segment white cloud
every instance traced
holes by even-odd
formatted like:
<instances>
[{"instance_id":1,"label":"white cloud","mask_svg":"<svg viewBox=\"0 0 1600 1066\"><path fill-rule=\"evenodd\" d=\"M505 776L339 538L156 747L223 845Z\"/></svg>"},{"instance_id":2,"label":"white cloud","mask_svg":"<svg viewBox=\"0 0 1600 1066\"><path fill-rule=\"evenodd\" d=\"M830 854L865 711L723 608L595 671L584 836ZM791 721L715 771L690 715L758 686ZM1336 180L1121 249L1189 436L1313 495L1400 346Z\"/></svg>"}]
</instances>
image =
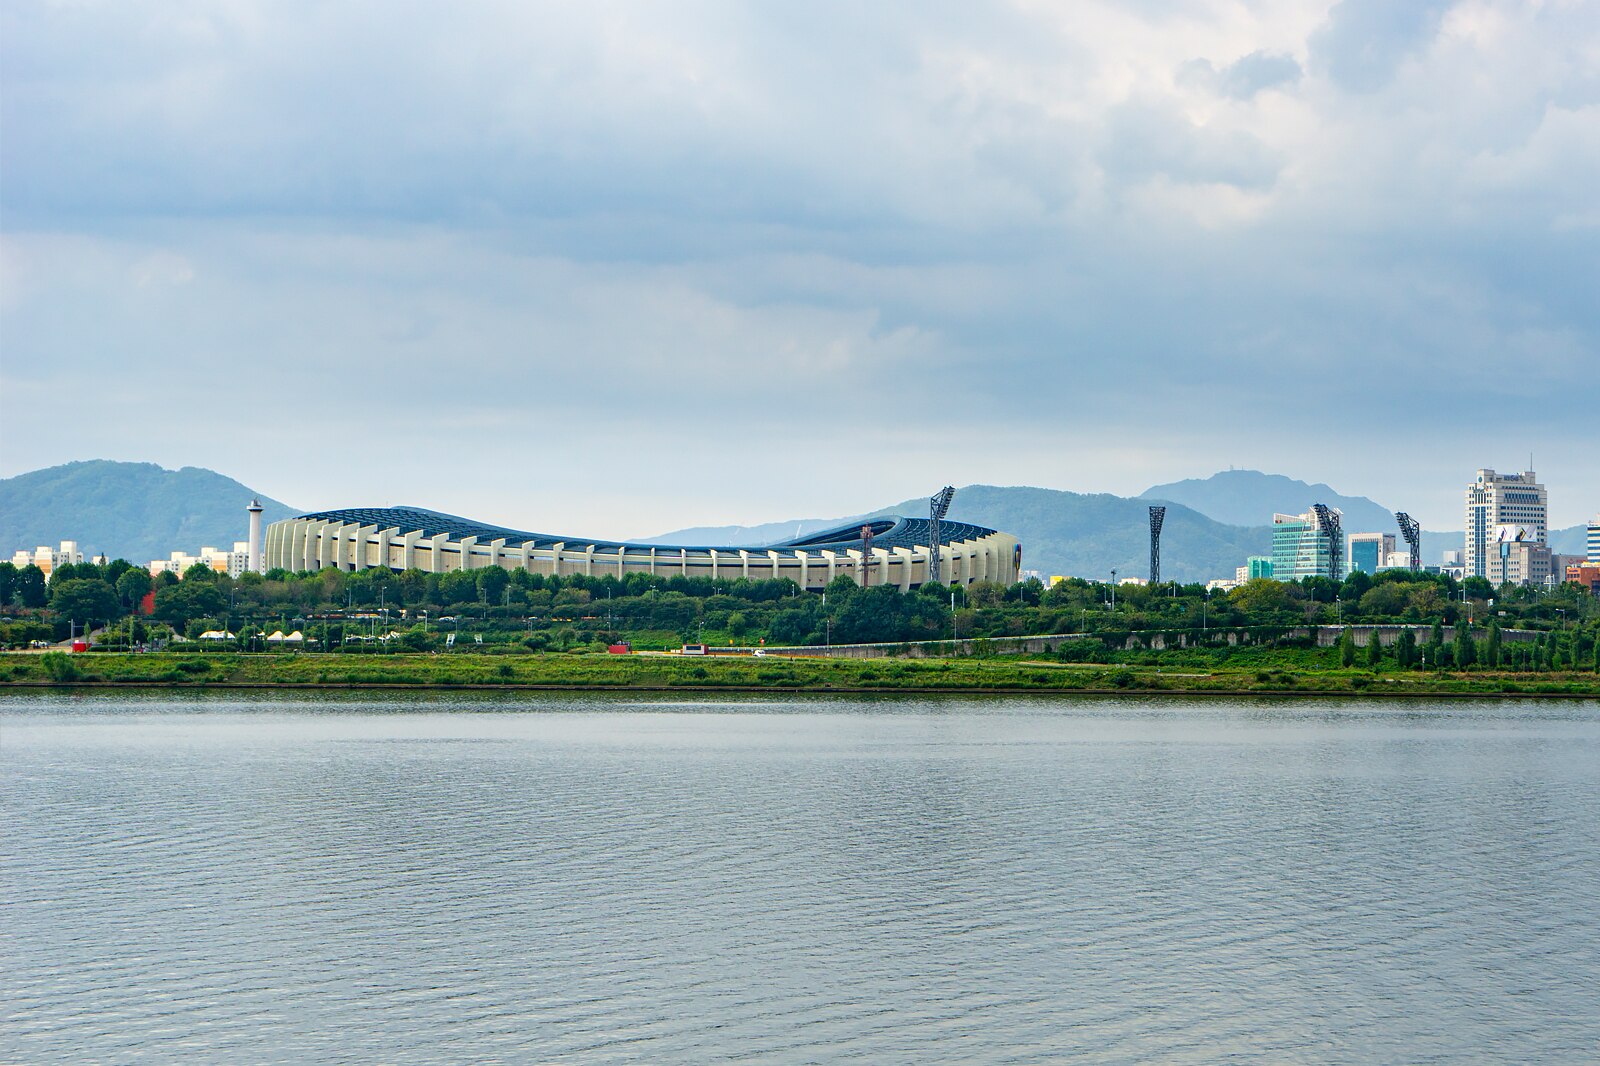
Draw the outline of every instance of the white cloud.
<instances>
[{"instance_id":1,"label":"white cloud","mask_svg":"<svg viewBox=\"0 0 1600 1066\"><path fill-rule=\"evenodd\" d=\"M429 426L456 440L484 427L515 454L647 454L704 429L765 442L775 455L809 446L839 462L852 504L792 509L828 514L922 491L887 464L861 463L864 441L975 470L927 475L983 481L997 451L1018 480L1126 490L1259 455L1285 456L1310 407L1349 469L1304 472L1380 496L1393 467L1373 459L1398 426L1461 447L1441 468L1476 467L1457 425L1514 360L1519 385L1493 401L1497 439L1523 439L1545 455L1582 447L1583 394L1570 383L1600 357L1593 230L1600 213L1600 30L1591 5L1482 0L1401 9L1376 2L921 5L298 5L239 3L11 7L0 13L0 207L4 473L60 457L36 443L77 411L81 446L113 455L126 434L127 398L163 381L177 414L142 427L168 459L207 462L184 450L240 433L225 368L241 368L282 441L274 451L231 448L215 464L292 478L277 494L294 500L399 475L328 466L328 443L355 423L422 432L417 482L493 497L493 475L462 469ZM738 480L699 489L695 504L741 521L787 512ZM925 427L941 422L1009 444L972 460ZM1227 411L1158 440L1149 411ZM1119 471L1120 484L1083 485L1088 467ZM1600 495L1592 460L1569 491ZM811 367L818 387L783 384L794 366ZM1451 476L1434 523L1455 521ZM1109 459L1096 441L1151 444Z\"/></svg>"}]
</instances>

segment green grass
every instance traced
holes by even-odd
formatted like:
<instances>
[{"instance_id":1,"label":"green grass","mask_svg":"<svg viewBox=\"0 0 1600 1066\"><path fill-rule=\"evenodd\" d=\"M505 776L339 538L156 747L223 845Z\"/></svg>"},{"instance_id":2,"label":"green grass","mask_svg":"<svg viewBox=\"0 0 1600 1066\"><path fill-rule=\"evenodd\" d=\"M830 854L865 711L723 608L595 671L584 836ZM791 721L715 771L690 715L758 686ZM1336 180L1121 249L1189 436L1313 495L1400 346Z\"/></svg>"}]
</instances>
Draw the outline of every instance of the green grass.
<instances>
[{"instance_id":1,"label":"green grass","mask_svg":"<svg viewBox=\"0 0 1600 1066\"><path fill-rule=\"evenodd\" d=\"M1418 694L1556 694L1600 696L1600 677L1584 671L1513 675L1483 672L1449 673L1343 668L1321 648L1285 653L1280 649L1271 654L1236 654L1221 662L1162 656L1159 662L1067 663L1029 656L947 659L704 658L552 654L508 655L176 654L0 655L0 685L140 684L192 688L221 685L296 686L528 686L585 689L715 689L823 691L1110 691L1191 693Z\"/></svg>"}]
</instances>

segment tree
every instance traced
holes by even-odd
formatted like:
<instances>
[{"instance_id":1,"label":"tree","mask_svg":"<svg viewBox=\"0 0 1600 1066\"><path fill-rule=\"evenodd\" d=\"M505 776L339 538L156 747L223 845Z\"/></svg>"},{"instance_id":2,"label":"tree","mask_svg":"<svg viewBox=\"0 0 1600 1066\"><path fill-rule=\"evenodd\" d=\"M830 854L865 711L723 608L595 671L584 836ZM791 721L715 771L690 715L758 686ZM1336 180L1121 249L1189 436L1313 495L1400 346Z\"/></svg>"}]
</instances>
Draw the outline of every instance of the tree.
<instances>
[{"instance_id":1,"label":"tree","mask_svg":"<svg viewBox=\"0 0 1600 1066\"><path fill-rule=\"evenodd\" d=\"M1293 603L1287 584L1268 578L1254 578L1228 593L1229 602L1252 615L1289 609Z\"/></svg>"},{"instance_id":2,"label":"tree","mask_svg":"<svg viewBox=\"0 0 1600 1066\"><path fill-rule=\"evenodd\" d=\"M155 601L155 616L182 629L195 619L223 614L227 606L227 601L220 590L209 580L187 581L157 589Z\"/></svg>"},{"instance_id":3,"label":"tree","mask_svg":"<svg viewBox=\"0 0 1600 1066\"><path fill-rule=\"evenodd\" d=\"M501 603L503 593L511 581L509 572L500 566L493 566L476 571L477 595L488 605L497 605Z\"/></svg>"},{"instance_id":4,"label":"tree","mask_svg":"<svg viewBox=\"0 0 1600 1066\"><path fill-rule=\"evenodd\" d=\"M1402 630L1395 645L1395 655L1397 663L1403 668L1409 668L1417 662L1416 641L1414 632L1409 627Z\"/></svg>"},{"instance_id":5,"label":"tree","mask_svg":"<svg viewBox=\"0 0 1600 1066\"><path fill-rule=\"evenodd\" d=\"M101 579L70 578L52 583L50 608L59 618L85 624L94 621L108 622L121 616L123 612L115 592L107 582Z\"/></svg>"},{"instance_id":6,"label":"tree","mask_svg":"<svg viewBox=\"0 0 1600 1066\"><path fill-rule=\"evenodd\" d=\"M1354 664L1356 649L1352 630L1346 628L1341 635L1339 645L1341 662L1344 667L1350 667Z\"/></svg>"},{"instance_id":7,"label":"tree","mask_svg":"<svg viewBox=\"0 0 1600 1066\"><path fill-rule=\"evenodd\" d=\"M17 571L13 596L13 603L26 608L43 608L49 600L43 571L36 565L30 563Z\"/></svg>"},{"instance_id":8,"label":"tree","mask_svg":"<svg viewBox=\"0 0 1600 1066\"><path fill-rule=\"evenodd\" d=\"M1476 660L1476 648L1471 636L1470 629L1466 623L1462 622L1457 625L1454 646L1454 658L1457 665L1461 668L1465 668L1473 664Z\"/></svg>"},{"instance_id":9,"label":"tree","mask_svg":"<svg viewBox=\"0 0 1600 1066\"><path fill-rule=\"evenodd\" d=\"M1382 644L1378 630L1374 629L1370 631L1366 652L1366 664L1375 668L1381 665L1383 654Z\"/></svg>"},{"instance_id":10,"label":"tree","mask_svg":"<svg viewBox=\"0 0 1600 1066\"><path fill-rule=\"evenodd\" d=\"M1499 624L1491 623L1485 645L1485 661L1487 666L1492 669L1500 668L1502 661L1502 640Z\"/></svg>"},{"instance_id":11,"label":"tree","mask_svg":"<svg viewBox=\"0 0 1600 1066\"><path fill-rule=\"evenodd\" d=\"M116 591L121 600L130 610L137 611L142 600L151 590L153 586L152 578L147 571L135 568L126 569L116 580L115 585Z\"/></svg>"}]
</instances>

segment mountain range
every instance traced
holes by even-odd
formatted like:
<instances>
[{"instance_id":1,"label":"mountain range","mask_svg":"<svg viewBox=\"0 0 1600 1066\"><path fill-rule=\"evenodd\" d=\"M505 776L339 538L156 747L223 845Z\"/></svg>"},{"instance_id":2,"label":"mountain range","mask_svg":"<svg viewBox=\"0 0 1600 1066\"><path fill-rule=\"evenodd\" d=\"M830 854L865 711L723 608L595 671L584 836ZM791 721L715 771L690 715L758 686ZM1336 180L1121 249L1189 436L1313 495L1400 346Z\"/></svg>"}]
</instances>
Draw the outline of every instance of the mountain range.
<instances>
[{"instance_id":1,"label":"mountain range","mask_svg":"<svg viewBox=\"0 0 1600 1066\"><path fill-rule=\"evenodd\" d=\"M950 517L1016 534L1023 544L1025 567L1042 572L1105 579L1114 567L1122 576L1144 576L1148 567L1148 506L1157 501L1168 506L1162 538L1163 576L1188 582L1228 576L1251 555L1270 554L1272 513L1302 513L1315 501L1342 508L1346 532L1397 532L1393 513L1371 499L1341 495L1328 486L1250 470L1229 470L1210 477L1155 486L1133 498L1032 487L972 485L957 490ZM97 460L71 463L0 480L0 554L73 537L83 550L141 562L208 544L224 548L245 537L245 503L260 497L268 523L300 512L213 471L195 467L167 470L154 464ZM916 497L866 514L794 520L751 526L694 527L646 539L652 543L759 545L884 514L926 515L927 500ZM1424 531L1424 560L1437 563L1442 551L1462 545L1460 531ZM1584 526L1550 532L1552 550L1575 554L1583 552Z\"/></svg>"}]
</instances>

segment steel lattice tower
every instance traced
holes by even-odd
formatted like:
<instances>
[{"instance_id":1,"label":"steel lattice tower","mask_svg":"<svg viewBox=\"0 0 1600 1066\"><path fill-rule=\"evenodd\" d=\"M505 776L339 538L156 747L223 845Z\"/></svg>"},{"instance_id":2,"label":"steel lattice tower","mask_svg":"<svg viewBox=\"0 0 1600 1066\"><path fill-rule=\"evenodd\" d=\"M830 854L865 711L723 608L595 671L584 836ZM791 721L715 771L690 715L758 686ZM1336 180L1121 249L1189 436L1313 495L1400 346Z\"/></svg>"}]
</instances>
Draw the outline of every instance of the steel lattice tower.
<instances>
[{"instance_id":1,"label":"steel lattice tower","mask_svg":"<svg viewBox=\"0 0 1600 1066\"><path fill-rule=\"evenodd\" d=\"M1150 552L1149 582L1152 587L1160 582L1160 538L1166 510L1166 506L1149 506Z\"/></svg>"},{"instance_id":2,"label":"steel lattice tower","mask_svg":"<svg viewBox=\"0 0 1600 1066\"><path fill-rule=\"evenodd\" d=\"M1421 570L1420 524L1405 512L1397 512L1396 516L1402 535L1409 547L1409 566L1412 571Z\"/></svg>"},{"instance_id":3,"label":"steel lattice tower","mask_svg":"<svg viewBox=\"0 0 1600 1066\"><path fill-rule=\"evenodd\" d=\"M1313 508L1320 530L1329 536L1329 578L1336 582L1342 581L1343 550L1342 523L1342 513L1336 508L1332 508L1317 502Z\"/></svg>"},{"instance_id":4,"label":"steel lattice tower","mask_svg":"<svg viewBox=\"0 0 1600 1066\"><path fill-rule=\"evenodd\" d=\"M930 583L941 583L941 551L942 541L941 524L950 507L955 491L952 486L946 486L930 498L930 557L928 579Z\"/></svg>"},{"instance_id":5,"label":"steel lattice tower","mask_svg":"<svg viewBox=\"0 0 1600 1066\"><path fill-rule=\"evenodd\" d=\"M860 526L860 537L862 546L861 587L867 587L870 582L870 572L872 545L874 537L871 523Z\"/></svg>"}]
</instances>

